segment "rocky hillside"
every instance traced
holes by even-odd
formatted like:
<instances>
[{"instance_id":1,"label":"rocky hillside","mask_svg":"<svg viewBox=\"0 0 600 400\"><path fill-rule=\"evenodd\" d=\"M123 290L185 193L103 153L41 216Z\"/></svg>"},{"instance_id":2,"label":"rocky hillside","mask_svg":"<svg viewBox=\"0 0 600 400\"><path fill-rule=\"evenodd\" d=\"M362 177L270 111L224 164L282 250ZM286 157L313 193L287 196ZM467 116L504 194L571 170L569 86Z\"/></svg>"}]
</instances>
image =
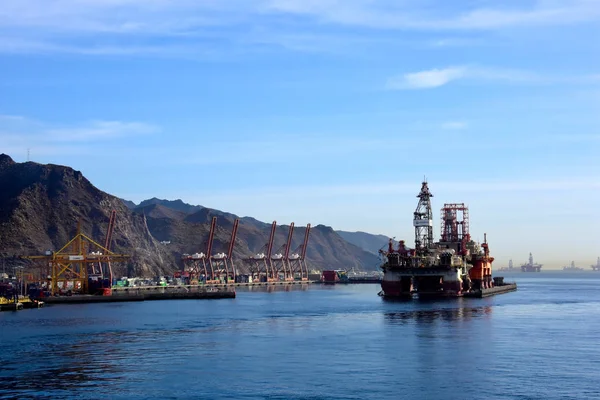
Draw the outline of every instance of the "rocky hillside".
<instances>
[{"instance_id":1,"label":"rocky hillside","mask_svg":"<svg viewBox=\"0 0 600 400\"><path fill-rule=\"evenodd\" d=\"M116 266L118 273L131 275L136 274L157 275L176 266L177 260L171 252L166 249L151 235L143 215L131 212L120 199L103 192L92 185L80 172L64 166L52 165L43 165L31 162L15 163L9 156L2 154L0 160L0 252L10 255L34 255L41 254L48 249L58 250L76 234L77 224L81 220L81 231L101 243L105 236L111 210L117 210L117 218L114 234L113 251L132 255L131 262L126 265Z\"/></svg>"},{"instance_id":2,"label":"rocky hillside","mask_svg":"<svg viewBox=\"0 0 600 400\"><path fill-rule=\"evenodd\" d=\"M373 254L377 255L380 249L386 249L389 242L389 237L382 235L377 235L364 232L354 232L342 231L338 230L337 233L345 240ZM394 240L395 246L397 246L397 242Z\"/></svg>"},{"instance_id":3,"label":"rocky hillside","mask_svg":"<svg viewBox=\"0 0 600 400\"><path fill-rule=\"evenodd\" d=\"M227 251L234 220L239 217L233 214L199 206L192 206L179 200L174 201L153 199L141 203L132 210L136 213L143 214L147 218L149 230L156 239L169 242L168 247L176 254L200 252L206 252L207 240L212 217L216 215L218 224L213 245L213 253ZM319 269L330 268L351 269L377 269L380 260L374 255L346 241L331 228L323 225L318 225L311 228L307 257L310 268ZM270 232L271 224L262 222L250 217L241 218L233 254L238 260L260 251L266 245ZM273 251L283 250L289 230L289 225L278 224ZM299 249L305 234L305 227L295 226L291 250ZM187 214L180 210L188 210Z\"/></svg>"},{"instance_id":4,"label":"rocky hillside","mask_svg":"<svg viewBox=\"0 0 600 400\"><path fill-rule=\"evenodd\" d=\"M0 160L0 252L9 255L30 255L39 254L48 249L59 250L76 232L77 221L81 221L82 232L101 242L105 235L111 210L117 210L117 220L114 234L113 251L132 255L131 262L118 268L116 274L154 276L180 268L180 254L205 251L211 217L218 216L218 226L213 247L213 253L225 251L229 243L231 230L235 215L199 206L191 206L180 201L171 201L152 199L137 205L125 202L94 187L80 172L64 166L54 165L43 165L31 162L15 163L9 156L2 154ZM307 254L307 261L310 268L352 268L375 269L378 263L377 257L346 241L331 228L318 224L312 229ZM245 216L240 222L234 256L238 266L242 266L241 259L261 249L268 240L270 225ZM286 239L288 226L278 226L274 250L282 246ZM304 227L296 227L291 250L299 246L304 234ZM160 241L171 242L164 245Z\"/></svg>"}]
</instances>

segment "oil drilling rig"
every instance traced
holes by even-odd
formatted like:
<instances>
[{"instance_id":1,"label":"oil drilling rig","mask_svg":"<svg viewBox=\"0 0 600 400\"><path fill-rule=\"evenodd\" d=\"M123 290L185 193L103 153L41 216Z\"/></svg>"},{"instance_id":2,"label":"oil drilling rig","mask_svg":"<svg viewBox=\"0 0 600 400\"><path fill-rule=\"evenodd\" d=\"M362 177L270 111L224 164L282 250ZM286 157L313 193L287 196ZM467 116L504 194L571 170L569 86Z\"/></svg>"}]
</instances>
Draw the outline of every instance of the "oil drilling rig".
<instances>
[{"instance_id":1,"label":"oil drilling rig","mask_svg":"<svg viewBox=\"0 0 600 400\"><path fill-rule=\"evenodd\" d=\"M382 266L384 272L381 295L388 297L410 297L414 292L421 296L431 296L457 297L470 292L492 289L494 285L492 278L492 263L494 259L490 254L486 234L484 234L484 242L480 244L472 241L469 231L469 218L468 207L463 203L446 203L441 210L441 237L439 242L434 242L431 200L432 195L426 181L422 181L422 188L417 196L419 200L414 215L413 224L415 231L415 249L408 249L401 240L398 250L394 249L391 239L387 252L381 252L387 259Z\"/></svg>"},{"instance_id":2,"label":"oil drilling rig","mask_svg":"<svg viewBox=\"0 0 600 400\"><path fill-rule=\"evenodd\" d=\"M129 259L130 255L116 254L110 250L116 219L116 212L114 209L110 215L108 228L103 246L81 232L81 222L77 223L77 234L59 250L55 252L48 250L44 255L32 256L22 256L21 258L41 263L40 275L26 283L34 283L42 287L49 283L48 288L52 295L67 293L96 294L106 294L111 290L113 278L112 263L125 262Z\"/></svg>"}]
</instances>

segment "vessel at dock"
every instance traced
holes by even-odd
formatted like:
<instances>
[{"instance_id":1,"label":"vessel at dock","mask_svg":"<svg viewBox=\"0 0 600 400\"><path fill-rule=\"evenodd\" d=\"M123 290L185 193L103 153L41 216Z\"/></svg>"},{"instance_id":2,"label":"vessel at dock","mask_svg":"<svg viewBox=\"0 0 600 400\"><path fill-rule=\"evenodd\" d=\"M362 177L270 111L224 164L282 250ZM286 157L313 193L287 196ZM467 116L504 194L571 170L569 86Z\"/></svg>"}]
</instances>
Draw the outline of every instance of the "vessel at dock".
<instances>
[{"instance_id":1,"label":"vessel at dock","mask_svg":"<svg viewBox=\"0 0 600 400\"><path fill-rule=\"evenodd\" d=\"M591 265L592 270L595 271L600 271L600 257L598 257L596 265Z\"/></svg>"},{"instance_id":2,"label":"vessel at dock","mask_svg":"<svg viewBox=\"0 0 600 400\"><path fill-rule=\"evenodd\" d=\"M540 264L534 263L532 253L529 253L529 258L528 262L521 265L521 271L524 272L540 272L542 267L542 264Z\"/></svg>"},{"instance_id":3,"label":"vessel at dock","mask_svg":"<svg viewBox=\"0 0 600 400\"><path fill-rule=\"evenodd\" d=\"M463 296L480 297L516 290L516 283L504 283L503 278L492 278L492 263L495 259L491 256L485 233L483 244L472 240L469 231L468 207L463 203L445 204L441 211L441 237L439 242L434 242L433 233L433 215L431 205L431 193L425 180L418 195L419 201L414 215L413 224L415 231L415 248L411 249L406 246L404 240L399 241L398 249L394 249L392 238L390 239L387 251L380 251L385 260L382 266L383 276L380 295L387 298L411 298L415 293L419 298L428 297L459 297Z\"/></svg>"}]
</instances>

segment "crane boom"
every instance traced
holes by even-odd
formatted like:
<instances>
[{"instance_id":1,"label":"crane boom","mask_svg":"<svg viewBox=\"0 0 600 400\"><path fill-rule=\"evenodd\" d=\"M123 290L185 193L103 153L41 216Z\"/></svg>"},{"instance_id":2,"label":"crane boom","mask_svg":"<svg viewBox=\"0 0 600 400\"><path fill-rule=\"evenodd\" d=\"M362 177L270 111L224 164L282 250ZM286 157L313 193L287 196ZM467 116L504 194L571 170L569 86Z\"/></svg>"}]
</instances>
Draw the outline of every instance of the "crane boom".
<instances>
[{"instance_id":1,"label":"crane boom","mask_svg":"<svg viewBox=\"0 0 600 400\"><path fill-rule=\"evenodd\" d=\"M288 236L285 248L284 260L288 260L290 251L293 234L294 227L294 223L293 221L290 225Z\"/></svg>"},{"instance_id":2,"label":"crane boom","mask_svg":"<svg viewBox=\"0 0 600 400\"><path fill-rule=\"evenodd\" d=\"M213 242L215 229L216 227L217 218L216 216L212 218L212 220L209 235L207 246L206 257L210 259L211 255Z\"/></svg>"},{"instance_id":3,"label":"crane boom","mask_svg":"<svg viewBox=\"0 0 600 400\"><path fill-rule=\"evenodd\" d=\"M109 221L109 223L105 240L105 243L104 248L108 250L110 250L110 248L112 240L112 236L114 231L116 216L116 211L112 210Z\"/></svg>"},{"instance_id":4,"label":"crane boom","mask_svg":"<svg viewBox=\"0 0 600 400\"><path fill-rule=\"evenodd\" d=\"M276 221L273 221L270 234L269 241L267 245L267 253L266 257L269 261L271 258L274 241L276 229Z\"/></svg>"},{"instance_id":5,"label":"crane boom","mask_svg":"<svg viewBox=\"0 0 600 400\"><path fill-rule=\"evenodd\" d=\"M232 230L231 240L229 246L227 254L227 259L231 259L232 256L236 237L239 223L239 219L235 219L234 224Z\"/></svg>"},{"instance_id":6,"label":"crane boom","mask_svg":"<svg viewBox=\"0 0 600 400\"><path fill-rule=\"evenodd\" d=\"M308 241L309 239L309 235L311 227L311 224L307 224L304 240L302 247L302 251L300 255L301 260L304 260L306 255Z\"/></svg>"}]
</instances>

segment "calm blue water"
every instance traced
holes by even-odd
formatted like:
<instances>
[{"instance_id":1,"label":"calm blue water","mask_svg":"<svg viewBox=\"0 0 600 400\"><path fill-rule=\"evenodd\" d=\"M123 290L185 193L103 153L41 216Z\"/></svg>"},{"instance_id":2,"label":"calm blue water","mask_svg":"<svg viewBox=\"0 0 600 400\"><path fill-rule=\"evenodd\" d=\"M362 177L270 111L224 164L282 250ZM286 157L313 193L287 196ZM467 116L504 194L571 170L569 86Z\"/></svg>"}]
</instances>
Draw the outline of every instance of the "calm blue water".
<instances>
[{"instance_id":1,"label":"calm blue water","mask_svg":"<svg viewBox=\"0 0 600 400\"><path fill-rule=\"evenodd\" d=\"M0 313L0 398L18 397L144 399L203 398L220 399L479 399L591 399L600 397L600 345L600 273L549 273L512 275L519 284L519 291L486 299L464 299L439 302L386 302L377 296L378 285L312 286L302 289L269 292L239 289L236 300L182 301L52 306L44 309Z\"/></svg>"}]
</instances>

